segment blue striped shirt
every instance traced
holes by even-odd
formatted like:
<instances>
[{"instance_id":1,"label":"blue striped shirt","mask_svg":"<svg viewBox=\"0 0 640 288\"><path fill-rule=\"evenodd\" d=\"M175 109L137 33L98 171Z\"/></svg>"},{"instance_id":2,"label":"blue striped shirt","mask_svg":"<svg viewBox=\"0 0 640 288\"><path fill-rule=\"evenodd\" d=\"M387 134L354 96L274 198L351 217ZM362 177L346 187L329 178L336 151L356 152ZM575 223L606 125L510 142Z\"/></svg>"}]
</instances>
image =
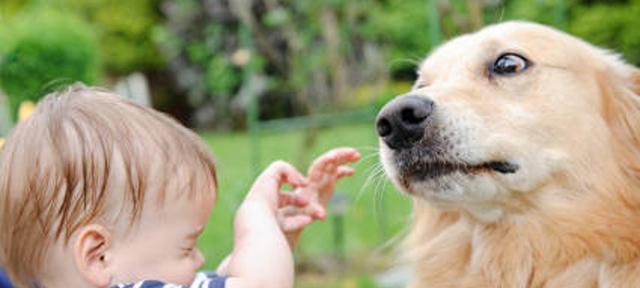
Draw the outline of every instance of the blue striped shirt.
<instances>
[{"instance_id":1,"label":"blue striped shirt","mask_svg":"<svg viewBox=\"0 0 640 288\"><path fill-rule=\"evenodd\" d=\"M191 284L187 286L183 285L179 285L167 283L155 280L146 280L135 283L124 284L120 284L110 287L113 288L225 288L226 277L221 277L213 272L198 272L194 280Z\"/></svg>"}]
</instances>

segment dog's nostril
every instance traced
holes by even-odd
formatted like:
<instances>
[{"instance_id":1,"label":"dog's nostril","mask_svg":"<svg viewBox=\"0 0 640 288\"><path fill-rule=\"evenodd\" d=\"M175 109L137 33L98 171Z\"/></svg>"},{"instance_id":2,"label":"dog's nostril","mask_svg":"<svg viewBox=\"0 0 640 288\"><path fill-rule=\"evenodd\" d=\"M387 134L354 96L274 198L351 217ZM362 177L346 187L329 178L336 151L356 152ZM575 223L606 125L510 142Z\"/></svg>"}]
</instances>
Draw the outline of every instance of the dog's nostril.
<instances>
[{"instance_id":1,"label":"dog's nostril","mask_svg":"<svg viewBox=\"0 0 640 288\"><path fill-rule=\"evenodd\" d=\"M390 149L397 150L409 148L422 138L425 134L430 122L429 120L434 109L435 105L433 101L426 97L410 95L404 95L396 98L389 103L379 112L376 122L376 127L378 134Z\"/></svg>"},{"instance_id":2,"label":"dog's nostril","mask_svg":"<svg viewBox=\"0 0 640 288\"><path fill-rule=\"evenodd\" d=\"M426 109L416 109L413 107L405 107L407 108L402 109L400 114L402 122L406 123L407 124L419 124L423 122L429 115L429 111Z\"/></svg>"},{"instance_id":3,"label":"dog's nostril","mask_svg":"<svg viewBox=\"0 0 640 288\"><path fill-rule=\"evenodd\" d=\"M378 134L382 137L385 137L390 135L392 131L392 128L390 123L387 119L383 118L378 121L376 126Z\"/></svg>"}]
</instances>

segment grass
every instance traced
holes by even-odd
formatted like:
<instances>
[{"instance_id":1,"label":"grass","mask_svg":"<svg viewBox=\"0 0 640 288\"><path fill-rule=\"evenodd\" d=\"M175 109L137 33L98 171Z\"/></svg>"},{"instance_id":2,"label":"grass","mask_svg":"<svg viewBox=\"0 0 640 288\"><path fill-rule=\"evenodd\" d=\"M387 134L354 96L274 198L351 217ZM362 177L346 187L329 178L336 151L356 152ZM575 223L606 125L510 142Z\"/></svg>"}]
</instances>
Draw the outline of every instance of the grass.
<instances>
[{"instance_id":1,"label":"grass","mask_svg":"<svg viewBox=\"0 0 640 288\"><path fill-rule=\"evenodd\" d=\"M358 174L339 182L336 191L348 200L348 208L343 216L343 236L342 247L336 244L336 231L338 216L330 216L327 220L313 224L304 232L296 253L298 277L296 287L375 287L372 281L372 274L391 264L395 251L388 244L406 229L411 209L409 199L398 194L382 173L377 154L377 138L372 125L356 124L320 130L316 143L312 146L305 144L303 131L263 135L259 138L261 159L260 168L266 167L270 162L280 159L293 163L302 171L306 171L304 165L323 152L334 147L349 146L357 148L363 156L361 161L354 165ZM210 220L198 244L207 259L204 269L213 269L232 249L232 222L234 213L254 179L254 171L251 160L251 138L245 133L218 134L202 133L202 137L208 143L217 159L219 183L218 199Z\"/></svg>"}]
</instances>

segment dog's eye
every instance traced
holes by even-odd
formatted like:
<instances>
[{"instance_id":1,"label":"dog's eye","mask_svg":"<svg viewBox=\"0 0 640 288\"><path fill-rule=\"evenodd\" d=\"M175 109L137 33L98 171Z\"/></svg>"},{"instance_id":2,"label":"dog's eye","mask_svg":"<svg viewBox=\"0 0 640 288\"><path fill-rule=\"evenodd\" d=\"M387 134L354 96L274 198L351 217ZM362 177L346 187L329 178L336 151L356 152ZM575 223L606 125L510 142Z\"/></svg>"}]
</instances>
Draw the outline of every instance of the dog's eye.
<instances>
[{"instance_id":1,"label":"dog's eye","mask_svg":"<svg viewBox=\"0 0 640 288\"><path fill-rule=\"evenodd\" d=\"M493 64L491 68L491 72L495 74L505 76L509 76L517 74L527 69L529 65L528 60L521 56L516 54L508 53L500 56Z\"/></svg>"}]
</instances>

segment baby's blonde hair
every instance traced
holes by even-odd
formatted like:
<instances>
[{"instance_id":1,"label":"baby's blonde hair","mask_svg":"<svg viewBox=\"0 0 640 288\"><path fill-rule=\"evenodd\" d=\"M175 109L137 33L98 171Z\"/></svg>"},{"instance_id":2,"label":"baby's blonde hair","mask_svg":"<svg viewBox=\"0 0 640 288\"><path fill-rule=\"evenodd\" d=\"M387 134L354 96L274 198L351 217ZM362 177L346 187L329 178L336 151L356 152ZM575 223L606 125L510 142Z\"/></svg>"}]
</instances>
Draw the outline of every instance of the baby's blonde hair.
<instances>
[{"instance_id":1,"label":"baby's blonde hair","mask_svg":"<svg viewBox=\"0 0 640 288\"><path fill-rule=\"evenodd\" d=\"M136 222L149 199L153 199L160 209L168 197L195 197L204 193L215 193L216 177L214 162L207 148L195 134L163 114L121 98L103 89L74 85L63 91L47 95L37 106L33 114L13 130L0 151L0 263L15 284L27 286L37 282L50 246L57 241L68 242L73 233L85 225L110 219L122 219L127 214L127 221Z\"/></svg>"}]
</instances>

